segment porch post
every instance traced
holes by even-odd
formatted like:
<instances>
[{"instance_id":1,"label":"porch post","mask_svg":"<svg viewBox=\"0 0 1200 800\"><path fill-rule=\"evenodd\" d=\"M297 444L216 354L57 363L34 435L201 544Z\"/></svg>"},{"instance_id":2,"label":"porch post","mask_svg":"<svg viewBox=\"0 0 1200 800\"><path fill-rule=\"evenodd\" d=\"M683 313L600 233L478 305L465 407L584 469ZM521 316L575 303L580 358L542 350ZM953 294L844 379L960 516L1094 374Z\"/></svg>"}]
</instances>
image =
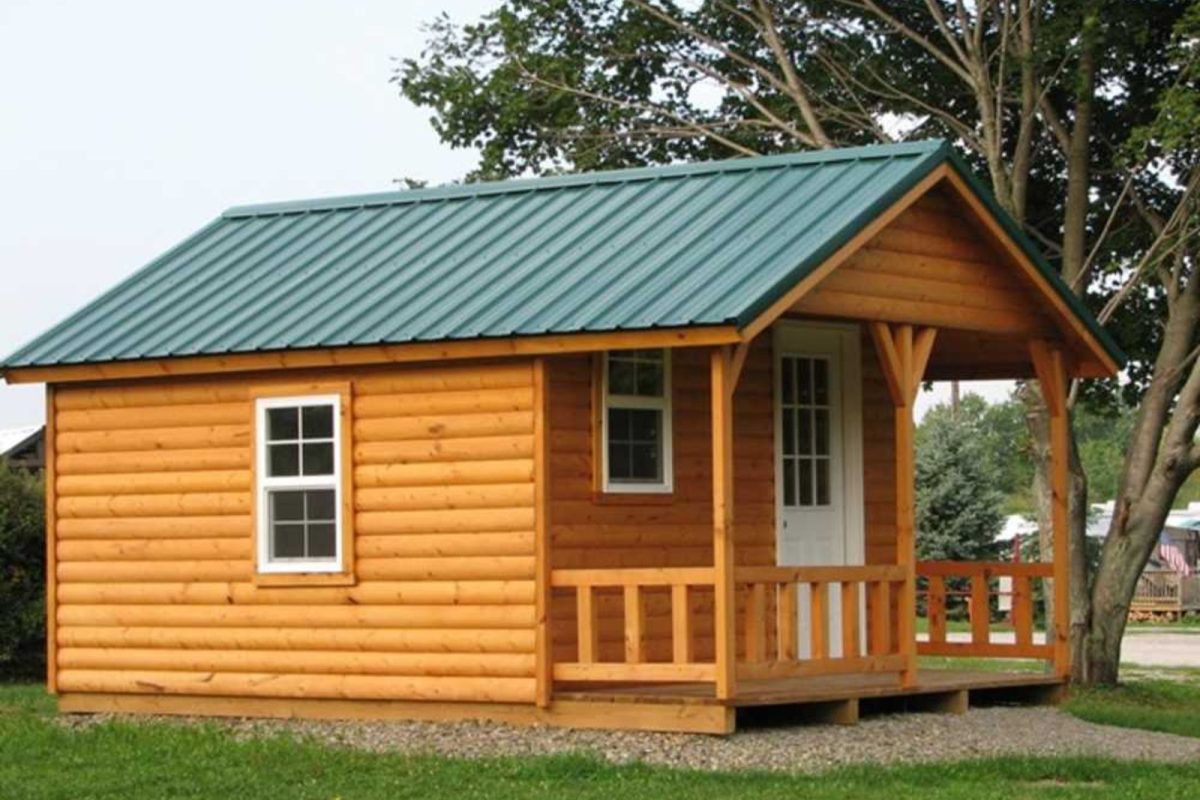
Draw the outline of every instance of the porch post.
<instances>
[{"instance_id":1,"label":"porch post","mask_svg":"<svg viewBox=\"0 0 1200 800\"><path fill-rule=\"evenodd\" d=\"M871 331L894 405L894 433L896 453L896 564L904 569L904 582L897 604L897 624L898 650L905 664L900 680L905 687L915 685L917 677L917 660L915 622L916 612L915 499L913 407L936 336L936 328L923 328L915 334L912 325L891 326L886 323L872 323Z\"/></svg>"},{"instance_id":2,"label":"porch post","mask_svg":"<svg viewBox=\"0 0 1200 800\"><path fill-rule=\"evenodd\" d=\"M714 348L711 358L712 477L713 483L714 610L715 665L716 669L716 698L731 699L736 691L736 652L733 520L733 390L735 382L733 356L728 345Z\"/></svg>"},{"instance_id":3,"label":"porch post","mask_svg":"<svg viewBox=\"0 0 1200 800\"><path fill-rule=\"evenodd\" d=\"M1053 626L1053 663L1055 673L1065 678L1070 675L1069 627L1070 623L1068 499L1069 487L1069 417L1067 409L1067 377L1063 352L1058 346L1039 340L1030 341L1030 352L1049 418L1051 485L1051 505L1054 615Z\"/></svg>"}]
</instances>

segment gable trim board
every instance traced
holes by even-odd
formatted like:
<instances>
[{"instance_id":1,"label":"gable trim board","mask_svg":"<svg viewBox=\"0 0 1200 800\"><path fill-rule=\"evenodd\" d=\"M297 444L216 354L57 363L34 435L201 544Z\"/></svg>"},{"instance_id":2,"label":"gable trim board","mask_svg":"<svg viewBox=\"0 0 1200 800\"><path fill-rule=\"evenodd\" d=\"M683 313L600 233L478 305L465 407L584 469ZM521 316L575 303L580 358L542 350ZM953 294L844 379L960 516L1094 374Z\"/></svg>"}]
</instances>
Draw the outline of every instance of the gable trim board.
<instances>
[{"instance_id":1,"label":"gable trim board","mask_svg":"<svg viewBox=\"0 0 1200 800\"><path fill-rule=\"evenodd\" d=\"M546 354L615 348L730 344L749 341L895 217L935 186L946 185L963 199L975 220L1045 299L1060 329L1083 346L1079 374L1114 375L1125 359L1121 351L946 144L934 141L439 189L236 209L9 358L0 368L10 382L92 380L311 366ZM321 336L278 333L306 330L287 318L271 331L256 322L238 330L227 319L207 320L202 310L228 316L219 293L247 283L255 269L301 270L291 264L297 258L311 271L279 277L344 287L333 254L362 230L387 227L376 217L358 221L350 231L306 232L302 243L253 239L254 231L219 232L225 223L326 225L315 217L423 207L423 219L455 203L476 204L454 242L442 231L439 260L472 271L462 279L479 280L491 262L523 254L516 243L477 230L500 212L485 203L515 203L540 193L614 191L631 186L631 196L619 203L610 196L565 198L566 206L588 205L569 216L582 230L560 222L561 243L539 229L540 243L556 257L527 254L519 266L526 272L508 286L522 297L453 295L472 286L448 287L434 281L455 279L453 271L426 280L454 310L435 309L398 323L391 335L379 338L380 327L346 321L361 296L330 294L325 305L351 304L321 312L344 327L310 347ZM199 291L201 275L217 283L194 312L197 330L163 322L160 304L184 283ZM654 213L676 226L668 232L640 228L646 209L630 220L619 207L665 185L672 191L669 210L659 210L668 200L655 194ZM198 248L219 248L217 237L251 236L240 251L225 252L202 272L192 252L173 276L162 267ZM370 280L391 286L388 270L429 266L415 257L397 267L383 260ZM688 209L685 183L695 180L691 193L718 196ZM373 317L403 298L382 297L369 306ZM511 223L519 233L550 200ZM549 306L571 299L555 313L530 311L543 301ZM208 335L223 325L230 330L222 342ZM777 184L791 169L797 173L783 190ZM239 314L249 301L226 298ZM653 272L665 263L673 280ZM797 208L775 210L786 199ZM621 234L621 248L609 241Z\"/></svg>"}]
</instances>

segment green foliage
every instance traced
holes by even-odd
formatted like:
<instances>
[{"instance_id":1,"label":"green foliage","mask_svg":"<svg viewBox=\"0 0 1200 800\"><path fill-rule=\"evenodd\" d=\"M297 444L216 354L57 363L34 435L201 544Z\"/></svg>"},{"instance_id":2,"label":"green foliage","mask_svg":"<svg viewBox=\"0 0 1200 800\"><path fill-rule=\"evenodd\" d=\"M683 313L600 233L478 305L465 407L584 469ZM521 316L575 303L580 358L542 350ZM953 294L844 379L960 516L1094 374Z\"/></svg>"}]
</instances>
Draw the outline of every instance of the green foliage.
<instances>
[{"instance_id":1,"label":"green foliage","mask_svg":"<svg viewBox=\"0 0 1200 800\"><path fill-rule=\"evenodd\" d=\"M0 610L0 677L27 677L43 674L45 665L45 611L44 592L45 570L44 497L41 479L23 470L13 470L0 459Z\"/></svg>"},{"instance_id":2,"label":"green foliage","mask_svg":"<svg viewBox=\"0 0 1200 800\"><path fill-rule=\"evenodd\" d=\"M982 421L987 405L980 400L972 403L972 413L954 413L948 405L938 406L927 413L918 431L916 460L917 552L920 559L968 561L993 559L999 551L995 541L1004 524L1002 508L1003 496L997 488L997 472L994 461L985 444Z\"/></svg>"},{"instance_id":3,"label":"green foliage","mask_svg":"<svg viewBox=\"0 0 1200 800\"><path fill-rule=\"evenodd\" d=\"M353 800L455 797L464 800L504 798L622 798L626 800L686 798L762 798L832 800L884 796L894 800L992 800L1051 797L1066 800L1119 800L1151 794L1162 798L1191 796L1200 778L1200 765L1116 761L1111 759L1010 757L912 765L857 764L813 775L755 772L706 772L668 769L637 764L613 765L585 753L469 760L369 752L343 747L330 747L290 735L234 736L217 724L200 725L158 721L106 721L83 727L56 724L49 716L41 687L0 686L0 784L3 796L25 800L127 798L289 797L298 800Z\"/></svg>"}]
</instances>

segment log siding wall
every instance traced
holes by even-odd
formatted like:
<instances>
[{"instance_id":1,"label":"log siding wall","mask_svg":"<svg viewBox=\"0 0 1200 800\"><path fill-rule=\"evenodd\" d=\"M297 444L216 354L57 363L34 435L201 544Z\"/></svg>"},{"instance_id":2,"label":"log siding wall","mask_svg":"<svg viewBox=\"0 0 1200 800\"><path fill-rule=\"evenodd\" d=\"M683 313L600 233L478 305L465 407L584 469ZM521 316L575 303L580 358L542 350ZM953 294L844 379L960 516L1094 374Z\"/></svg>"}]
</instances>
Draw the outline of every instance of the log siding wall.
<instances>
[{"instance_id":1,"label":"log siding wall","mask_svg":"<svg viewBox=\"0 0 1200 800\"><path fill-rule=\"evenodd\" d=\"M56 675L59 691L318 698L525 702L534 700L534 396L532 363L512 360L503 362L325 372L275 377L191 379L93 387L59 386L53 393L56 536ZM305 380L349 380L353 388L354 586L275 586L257 585L253 574L251 388Z\"/></svg>"}]
</instances>

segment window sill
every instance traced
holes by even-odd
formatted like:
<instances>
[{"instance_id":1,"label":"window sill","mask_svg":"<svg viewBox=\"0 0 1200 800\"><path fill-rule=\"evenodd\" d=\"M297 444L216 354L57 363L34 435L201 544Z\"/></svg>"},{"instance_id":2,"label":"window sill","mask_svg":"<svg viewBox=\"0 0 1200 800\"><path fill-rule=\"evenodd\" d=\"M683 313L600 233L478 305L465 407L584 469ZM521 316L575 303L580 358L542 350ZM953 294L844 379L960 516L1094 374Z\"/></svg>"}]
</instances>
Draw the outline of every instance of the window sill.
<instances>
[{"instance_id":1,"label":"window sill","mask_svg":"<svg viewBox=\"0 0 1200 800\"><path fill-rule=\"evenodd\" d=\"M307 587L316 586L352 586L356 584L356 575L349 573L260 573L256 572L254 576L254 582L256 586L269 588L276 587L301 586Z\"/></svg>"}]
</instances>

